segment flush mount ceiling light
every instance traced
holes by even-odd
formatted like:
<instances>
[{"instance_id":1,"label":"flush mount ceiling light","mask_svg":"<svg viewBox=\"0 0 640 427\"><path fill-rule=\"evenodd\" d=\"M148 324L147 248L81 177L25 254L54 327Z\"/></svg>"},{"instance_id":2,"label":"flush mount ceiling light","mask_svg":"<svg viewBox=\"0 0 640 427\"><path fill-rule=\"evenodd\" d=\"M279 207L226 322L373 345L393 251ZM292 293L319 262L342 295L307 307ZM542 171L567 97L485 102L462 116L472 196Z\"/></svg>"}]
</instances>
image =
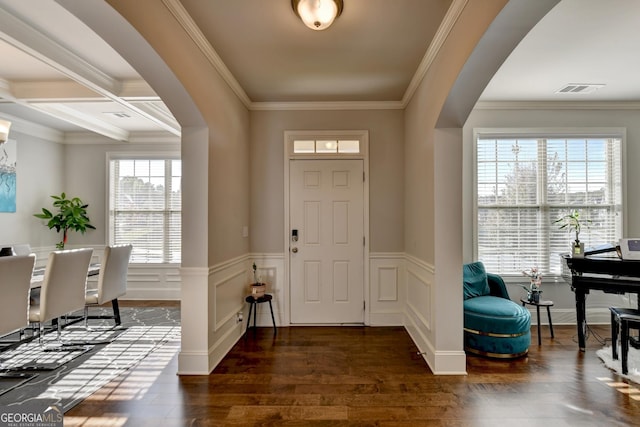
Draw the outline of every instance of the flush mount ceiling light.
<instances>
[{"instance_id":1,"label":"flush mount ceiling light","mask_svg":"<svg viewBox=\"0 0 640 427\"><path fill-rule=\"evenodd\" d=\"M314 30L323 30L329 27L338 16L342 13L343 7L343 0L292 0L291 3L293 9L306 26Z\"/></svg>"}]
</instances>

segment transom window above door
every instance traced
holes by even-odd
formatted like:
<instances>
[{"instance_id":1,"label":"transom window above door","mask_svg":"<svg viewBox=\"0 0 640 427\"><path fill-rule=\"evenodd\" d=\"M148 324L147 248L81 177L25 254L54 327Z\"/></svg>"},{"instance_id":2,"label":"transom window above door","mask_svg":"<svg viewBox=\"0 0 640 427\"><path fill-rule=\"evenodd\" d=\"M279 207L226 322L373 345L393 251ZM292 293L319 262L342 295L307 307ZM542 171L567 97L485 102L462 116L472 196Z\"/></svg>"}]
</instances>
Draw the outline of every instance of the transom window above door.
<instances>
[{"instance_id":1,"label":"transom window above door","mask_svg":"<svg viewBox=\"0 0 640 427\"><path fill-rule=\"evenodd\" d=\"M285 131L285 158L298 158L317 159L324 158L329 159L352 158L366 158L368 150L368 131L364 130L341 130L337 131L319 130L300 130L298 131Z\"/></svg>"},{"instance_id":2,"label":"transom window above door","mask_svg":"<svg viewBox=\"0 0 640 427\"><path fill-rule=\"evenodd\" d=\"M344 153L353 154L360 153L360 140L318 139L320 140L307 139L301 140L297 139L293 141L293 149L294 153L299 154L326 153Z\"/></svg>"}]
</instances>

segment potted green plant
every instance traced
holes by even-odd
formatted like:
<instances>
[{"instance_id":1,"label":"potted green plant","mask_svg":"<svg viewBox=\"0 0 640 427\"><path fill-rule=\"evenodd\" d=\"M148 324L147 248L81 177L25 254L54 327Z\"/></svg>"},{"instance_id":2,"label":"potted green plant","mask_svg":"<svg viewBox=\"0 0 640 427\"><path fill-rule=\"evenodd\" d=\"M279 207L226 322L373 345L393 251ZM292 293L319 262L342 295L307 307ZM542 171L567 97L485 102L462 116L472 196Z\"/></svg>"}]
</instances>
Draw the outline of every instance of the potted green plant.
<instances>
[{"instance_id":1,"label":"potted green plant","mask_svg":"<svg viewBox=\"0 0 640 427\"><path fill-rule=\"evenodd\" d=\"M254 261L252 266L253 272L253 276L254 280L251 286L251 295L256 299L260 298L260 297L264 296L266 289L266 284L262 282L261 277L257 273L257 267Z\"/></svg>"},{"instance_id":2,"label":"potted green plant","mask_svg":"<svg viewBox=\"0 0 640 427\"><path fill-rule=\"evenodd\" d=\"M563 216L554 221L554 224L559 224L561 229L566 229L570 232L575 232L575 239L572 243L572 249L571 251L572 257L584 257L584 242L579 241L579 235L582 227L588 227L591 221L587 219L581 219L579 211L575 209L569 213Z\"/></svg>"},{"instance_id":3,"label":"potted green plant","mask_svg":"<svg viewBox=\"0 0 640 427\"><path fill-rule=\"evenodd\" d=\"M60 196L54 195L50 197L54 199L53 204L55 213L43 207L41 212L33 215L38 218L48 220L47 225L50 229L55 228L57 232L63 231L63 236L62 241L56 244L56 248L63 250L68 238L68 231L71 230L84 234L87 229L96 229L91 223L87 213L88 204L85 204L80 198L76 197L68 199L63 191Z\"/></svg>"}]
</instances>

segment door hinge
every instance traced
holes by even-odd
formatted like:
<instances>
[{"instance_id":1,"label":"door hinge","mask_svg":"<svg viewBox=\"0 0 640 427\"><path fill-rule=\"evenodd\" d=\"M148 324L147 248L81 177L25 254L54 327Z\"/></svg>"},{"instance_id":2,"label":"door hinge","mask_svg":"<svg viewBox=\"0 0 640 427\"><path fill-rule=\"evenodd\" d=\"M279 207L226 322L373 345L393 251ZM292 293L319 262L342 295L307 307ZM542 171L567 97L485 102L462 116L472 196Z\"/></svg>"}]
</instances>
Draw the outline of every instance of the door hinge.
<instances>
[{"instance_id":1,"label":"door hinge","mask_svg":"<svg viewBox=\"0 0 640 427\"><path fill-rule=\"evenodd\" d=\"M367 181L366 180L365 176L365 172L363 170L363 182Z\"/></svg>"},{"instance_id":2,"label":"door hinge","mask_svg":"<svg viewBox=\"0 0 640 427\"><path fill-rule=\"evenodd\" d=\"M366 239L365 241L366 238L367 237L363 236L363 247L366 246Z\"/></svg>"},{"instance_id":3,"label":"door hinge","mask_svg":"<svg viewBox=\"0 0 640 427\"><path fill-rule=\"evenodd\" d=\"M363 300L363 311L366 311L366 301Z\"/></svg>"}]
</instances>

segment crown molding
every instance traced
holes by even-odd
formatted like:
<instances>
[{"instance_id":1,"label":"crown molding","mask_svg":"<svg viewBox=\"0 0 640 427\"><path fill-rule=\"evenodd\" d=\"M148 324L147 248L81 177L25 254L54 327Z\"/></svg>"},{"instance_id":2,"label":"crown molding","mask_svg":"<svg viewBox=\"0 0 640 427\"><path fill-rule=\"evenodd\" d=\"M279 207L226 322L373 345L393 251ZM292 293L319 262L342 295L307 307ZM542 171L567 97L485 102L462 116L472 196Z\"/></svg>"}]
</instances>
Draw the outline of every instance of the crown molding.
<instances>
[{"instance_id":1,"label":"crown molding","mask_svg":"<svg viewBox=\"0 0 640 427\"><path fill-rule=\"evenodd\" d=\"M249 109L255 111L285 111L290 110L305 111L316 110L314 111L327 110L386 110L403 109L404 105L399 101L338 101L334 102L252 102Z\"/></svg>"},{"instance_id":2,"label":"crown molding","mask_svg":"<svg viewBox=\"0 0 640 427\"><path fill-rule=\"evenodd\" d=\"M437 31L414 75L402 99L403 108L407 106L411 100L417 89L432 65L436 57L468 2L468 0L453 0L453 1Z\"/></svg>"},{"instance_id":3,"label":"crown molding","mask_svg":"<svg viewBox=\"0 0 640 427\"><path fill-rule=\"evenodd\" d=\"M250 108L252 102L246 93L200 30L179 0L162 0L163 3L192 40L233 91L247 108Z\"/></svg>"},{"instance_id":4,"label":"crown molding","mask_svg":"<svg viewBox=\"0 0 640 427\"><path fill-rule=\"evenodd\" d=\"M615 101L609 102L603 101L555 101L478 101L473 109L480 110L640 110L640 102L634 101L625 102Z\"/></svg>"},{"instance_id":5,"label":"crown molding","mask_svg":"<svg viewBox=\"0 0 640 427\"><path fill-rule=\"evenodd\" d=\"M297 110L301 111L314 110L364 110L405 109L422 80L428 71L457 20L467 4L469 0L454 0L447 12L408 87L401 101L381 101L361 102L357 101L333 102L252 102L246 93L200 30L179 0L162 0L163 3L185 31L241 101L249 110L262 111Z\"/></svg>"}]
</instances>

